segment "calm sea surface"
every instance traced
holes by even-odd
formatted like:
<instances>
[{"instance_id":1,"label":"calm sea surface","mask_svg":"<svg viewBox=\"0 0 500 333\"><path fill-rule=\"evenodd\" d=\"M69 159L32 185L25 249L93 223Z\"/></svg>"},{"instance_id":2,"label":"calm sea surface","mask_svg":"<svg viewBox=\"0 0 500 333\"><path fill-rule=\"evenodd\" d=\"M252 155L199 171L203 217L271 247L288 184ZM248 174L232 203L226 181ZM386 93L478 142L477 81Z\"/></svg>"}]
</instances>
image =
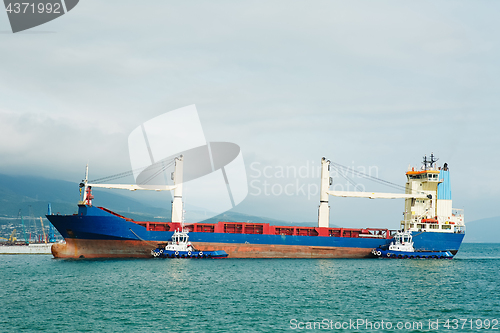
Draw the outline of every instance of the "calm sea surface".
<instances>
[{"instance_id":1,"label":"calm sea surface","mask_svg":"<svg viewBox=\"0 0 500 333\"><path fill-rule=\"evenodd\" d=\"M379 259L353 260L255 259L193 260L56 260L50 256L0 255L0 331L13 332L47 331L52 332L166 332L335 331L336 327L346 331L403 331L407 332L430 331L472 332L481 326L481 331L500 331L500 244L463 244L460 252L454 260L401 260Z\"/></svg>"}]
</instances>

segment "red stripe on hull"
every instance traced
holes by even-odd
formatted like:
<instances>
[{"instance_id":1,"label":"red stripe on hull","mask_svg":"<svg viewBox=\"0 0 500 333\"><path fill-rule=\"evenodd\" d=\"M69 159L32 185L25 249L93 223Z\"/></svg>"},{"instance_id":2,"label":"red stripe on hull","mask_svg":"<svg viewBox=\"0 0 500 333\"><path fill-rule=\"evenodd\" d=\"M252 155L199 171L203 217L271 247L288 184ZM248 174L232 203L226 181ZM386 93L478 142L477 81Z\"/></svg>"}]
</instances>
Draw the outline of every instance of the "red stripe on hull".
<instances>
[{"instance_id":1,"label":"red stripe on hull","mask_svg":"<svg viewBox=\"0 0 500 333\"><path fill-rule=\"evenodd\" d=\"M313 246L300 246L257 244L211 243L193 242L193 246L198 250L205 251L225 250L228 254L228 258L365 258L372 257L370 248L321 247ZM111 240L93 240L67 239L65 244L57 243L52 246L52 253L55 258L151 258L151 250L157 247L158 242Z\"/></svg>"}]
</instances>

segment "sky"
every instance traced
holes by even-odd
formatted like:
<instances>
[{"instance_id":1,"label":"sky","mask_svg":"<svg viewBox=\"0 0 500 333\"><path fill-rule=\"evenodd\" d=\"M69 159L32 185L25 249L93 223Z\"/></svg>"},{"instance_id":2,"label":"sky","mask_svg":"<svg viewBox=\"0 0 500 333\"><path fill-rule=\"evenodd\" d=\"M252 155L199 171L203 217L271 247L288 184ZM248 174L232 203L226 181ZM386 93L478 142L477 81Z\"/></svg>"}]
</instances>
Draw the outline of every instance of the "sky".
<instances>
[{"instance_id":1,"label":"sky","mask_svg":"<svg viewBox=\"0 0 500 333\"><path fill-rule=\"evenodd\" d=\"M315 173L322 157L401 185L405 183L408 165L419 167L423 155L433 153L450 166L455 207L464 209L468 221L500 215L495 208L500 195L500 181L496 175L499 164L500 82L499 3L494 1L238 1L168 1L84 0L66 15L33 29L12 34L6 12L0 15L0 174L35 175L77 182L81 181L87 161L95 178L130 170L127 139L133 129L150 119L169 111L195 103L207 141L227 141L240 145L246 167L249 186L249 195L233 211L294 222L317 222L319 174ZM398 227L404 207L402 201L330 198L331 224L362 227ZM354 181L370 191L396 191L355 177ZM347 180L334 176L334 184L347 185ZM302 175L292 174L302 168Z\"/></svg>"}]
</instances>

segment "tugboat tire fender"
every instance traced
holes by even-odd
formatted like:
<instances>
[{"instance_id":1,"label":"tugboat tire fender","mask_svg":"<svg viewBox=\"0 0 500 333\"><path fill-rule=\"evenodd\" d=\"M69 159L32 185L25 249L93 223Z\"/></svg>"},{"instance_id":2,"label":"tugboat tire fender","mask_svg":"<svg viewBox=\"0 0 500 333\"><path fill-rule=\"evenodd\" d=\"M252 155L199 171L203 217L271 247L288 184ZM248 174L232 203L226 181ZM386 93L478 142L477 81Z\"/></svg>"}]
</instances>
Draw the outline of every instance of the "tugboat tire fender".
<instances>
[{"instance_id":1,"label":"tugboat tire fender","mask_svg":"<svg viewBox=\"0 0 500 333\"><path fill-rule=\"evenodd\" d=\"M381 251L377 251L376 255L377 253L377 256L381 256Z\"/></svg>"}]
</instances>

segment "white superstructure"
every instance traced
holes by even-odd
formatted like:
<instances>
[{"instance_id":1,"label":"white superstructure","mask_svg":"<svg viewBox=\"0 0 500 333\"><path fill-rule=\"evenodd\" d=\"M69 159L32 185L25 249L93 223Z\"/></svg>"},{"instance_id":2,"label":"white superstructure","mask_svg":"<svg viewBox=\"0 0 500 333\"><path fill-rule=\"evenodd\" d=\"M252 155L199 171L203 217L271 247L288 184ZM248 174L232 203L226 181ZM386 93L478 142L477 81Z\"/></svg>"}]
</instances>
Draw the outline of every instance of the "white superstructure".
<instances>
[{"instance_id":1,"label":"white superstructure","mask_svg":"<svg viewBox=\"0 0 500 333\"><path fill-rule=\"evenodd\" d=\"M410 167L407 172L406 193L423 192L431 199L425 200L417 198L409 198L405 200L405 206L404 219L401 223L401 229L415 231L450 232L463 232L465 227L464 216L463 209L452 209L451 191L448 165L445 163L443 167L439 167L434 163L436 162L432 154L429 162L425 156L423 170L416 170Z\"/></svg>"},{"instance_id":2,"label":"white superstructure","mask_svg":"<svg viewBox=\"0 0 500 333\"><path fill-rule=\"evenodd\" d=\"M168 242L169 243L165 246L165 250L170 251L194 251L194 249L189 239L188 231L184 229L184 230L181 231L175 230L173 235L172 236L172 241Z\"/></svg>"},{"instance_id":3,"label":"white superstructure","mask_svg":"<svg viewBox=\"0 0 500 333\"><path fill-rule=\"evenodd\" d=\"M394 235L394 239L389 246L389 251L393 251L414 252L415 250L414 249L411 231L406 231L404 232L398 232Z\"/></svg>"}]
</instances>

